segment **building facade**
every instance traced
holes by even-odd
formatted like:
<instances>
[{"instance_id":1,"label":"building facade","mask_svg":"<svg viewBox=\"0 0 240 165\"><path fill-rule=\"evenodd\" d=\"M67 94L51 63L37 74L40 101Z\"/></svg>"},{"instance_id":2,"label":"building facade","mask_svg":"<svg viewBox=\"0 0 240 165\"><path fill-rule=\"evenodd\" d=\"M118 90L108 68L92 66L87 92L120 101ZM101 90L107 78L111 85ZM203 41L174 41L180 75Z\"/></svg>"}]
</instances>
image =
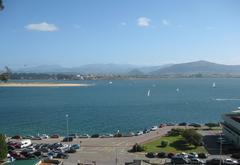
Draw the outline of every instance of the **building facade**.
<instances>
[{"instance_id":1,"label":"building facade","mask_svg":"<svg viewBox=\"0 0 240 165\"><path fill-rule=\"evenodd\" d=\"M222 124L223 133L227 139L234 143L234 145L238 148L240 148L240 109L237 110L230 113L224 114L222 116L223 121Z\"/></svg>"}]
</instances>

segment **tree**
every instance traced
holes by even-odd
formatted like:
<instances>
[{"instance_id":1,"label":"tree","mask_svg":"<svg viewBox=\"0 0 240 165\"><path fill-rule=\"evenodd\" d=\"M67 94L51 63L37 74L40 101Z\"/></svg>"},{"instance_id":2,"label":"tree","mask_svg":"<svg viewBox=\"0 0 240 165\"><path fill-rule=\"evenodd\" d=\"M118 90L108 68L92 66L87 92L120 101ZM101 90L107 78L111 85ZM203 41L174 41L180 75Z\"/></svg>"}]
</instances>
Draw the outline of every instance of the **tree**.
<instances>
[{"instance_id":1,"label":"tree","mask_svg":"<svg viewBox=\"0 0 240 165\"><path fill-rule=\"evenodd\" d=\"M1 0L0 1L0 11L4 9L3 1Z\"/></svg>"},{"instance_id":2,"label":"tree","mask_svg":"<svg viewBox=\"0 0 240 165\"><path fill-rule=\"evenodd\" d=\"M186 129L182 134L183 137L185 138L186 142L195 146L200 146L202 142L202 135L197 132L196 130L190 129Z\"/></svg>"},{"instance_id":3,"label":"tree","mask_svg":"<svg viewBox=\"0 0 240 165\"><path fill-rule=\"evenodd\" d=\"M7 156L8 151L6 142L5 137L4 135L0 134L0 160L2 160L6 158Z\"/></svg>"},{"instance_id":4,"label":"tree","mask_svg":"<svg viewBox=\"0 0 240 165\"><path fill-rule=\"evenodd\" d=\"M132 150L131 148L130 152L141 152L145 150L145 148L137 143L134 145L133 144Z\"/></svg>"}]
</instances>

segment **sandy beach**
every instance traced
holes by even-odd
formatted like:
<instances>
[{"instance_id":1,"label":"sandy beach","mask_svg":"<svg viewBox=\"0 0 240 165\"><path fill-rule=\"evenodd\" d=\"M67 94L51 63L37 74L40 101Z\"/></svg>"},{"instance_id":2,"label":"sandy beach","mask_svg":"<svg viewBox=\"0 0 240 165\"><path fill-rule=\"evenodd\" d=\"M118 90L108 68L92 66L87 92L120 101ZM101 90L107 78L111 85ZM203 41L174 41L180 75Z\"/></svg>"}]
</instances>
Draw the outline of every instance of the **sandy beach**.
<instances>
[{"instance_id":1,"label":"sandy beach","mask_svg":"<svg viewBox=\"0 0 240 165\"><path fill-rule=\"evenodd\" d=\"M0 83L0 87L68 87L83 86L83 87L86 86L84 87L88 86L92 86L94 84L77 84L73 83L75 84L71 83L50 83L34 82L29 83L21 82L22 83L18 82L19 83L13 82L9 82L7 83Z\"/></svg>"}]
</instances>

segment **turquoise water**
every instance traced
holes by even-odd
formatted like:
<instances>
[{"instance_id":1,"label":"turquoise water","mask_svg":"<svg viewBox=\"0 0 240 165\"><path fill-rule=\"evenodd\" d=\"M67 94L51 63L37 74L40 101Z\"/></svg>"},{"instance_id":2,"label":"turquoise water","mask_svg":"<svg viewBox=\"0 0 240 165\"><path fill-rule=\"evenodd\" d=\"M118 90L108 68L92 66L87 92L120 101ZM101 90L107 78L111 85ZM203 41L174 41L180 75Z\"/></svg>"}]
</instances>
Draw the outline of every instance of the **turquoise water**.
<instances>
[{"instance_id":1,"label":"turquoise water","mask_svg":"<svg viewBox=\"0 0 240 165\"><path fill-rule=\"evenodd\" d=\"M118 130L125 132L141 130L147 127L165 122L197 122L201 123L208 122L216 122L220 120L222 113L231 111L240 105L240 79L160 79L156 80L123 80L113 81L113 84L109 84L108 81L89 81L96 86L84 87L57 87L37 88L32 87L0 88L0 131L9 135L18 134L55 133L66 134L66 119L65 115L69 113L69 131L75 133L113 133ZM150 96L146 96L149 89L151 90ZM216 88L212 87L213 82L216 82ZM180 92L175 92L178 87ZM72 83L78 83L78 81L72 81Z\"/></svg>"}]
</instances>

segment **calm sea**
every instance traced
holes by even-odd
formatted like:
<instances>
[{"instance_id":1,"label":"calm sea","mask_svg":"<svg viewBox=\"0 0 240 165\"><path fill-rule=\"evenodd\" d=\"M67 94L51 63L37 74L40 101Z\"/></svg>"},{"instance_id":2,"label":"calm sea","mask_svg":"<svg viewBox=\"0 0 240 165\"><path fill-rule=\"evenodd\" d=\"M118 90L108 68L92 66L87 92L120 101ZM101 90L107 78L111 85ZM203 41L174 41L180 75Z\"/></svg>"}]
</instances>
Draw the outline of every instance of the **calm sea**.
<instances>
[{"instance_id":1,"label":"calm sea","mask_svg":"<svg viewBox=\"0 0 240 165\"><path fill-rule=\"evenodd\" d=\"M69 132L74 133L86 133L90 134L95 133L115 133L118 129L122 132L137 131L161 123L172 122L176 123L183 122L196 122L200 123L209 122L217 122L221 120L221 114L227 112L234 110L240 105L240 79L160 79L156 80L121 80L115 81L111 84L107 81L91 81L87 83L94 83L96 86L84 87L41 87L36 88L32 87L0 88L0 132L10 135L17 134L29 134L46 133L51 134L55 133L62 134L66 134L66 114L69 114ZM216 87L211 87L215 81ZM77 83L80 81L72 81L72 83Z\"/></svg>"}]
</instances>

